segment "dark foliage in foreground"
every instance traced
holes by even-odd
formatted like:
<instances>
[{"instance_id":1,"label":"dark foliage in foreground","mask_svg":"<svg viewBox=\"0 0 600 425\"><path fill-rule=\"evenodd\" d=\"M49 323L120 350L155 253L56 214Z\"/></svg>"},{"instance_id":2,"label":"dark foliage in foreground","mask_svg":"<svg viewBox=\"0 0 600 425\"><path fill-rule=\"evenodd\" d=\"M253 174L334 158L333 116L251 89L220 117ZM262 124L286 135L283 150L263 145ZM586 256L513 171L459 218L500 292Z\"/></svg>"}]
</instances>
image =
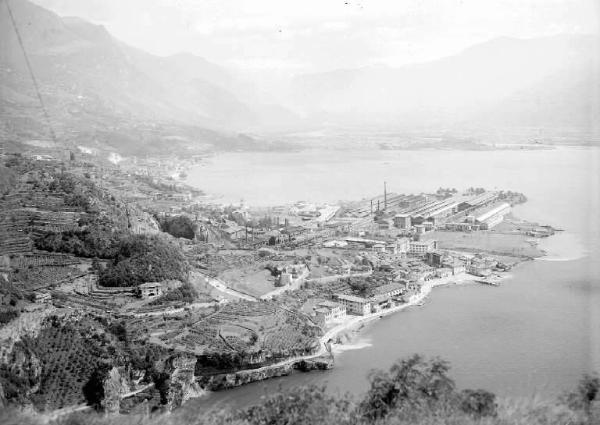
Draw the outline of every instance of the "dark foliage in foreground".
<instances>
[{"instance_id":1,"label":"dark foliage in foreground","mask_svg":"<svg viewBox=\"0 0 600 425\"><path fill-rule=\"evenodd\" d=\"M547 425L555 424L592 425L600 424L600 379L596 376L584 376L578 387L560 400L533 401L529 400L523 403L498 403L494 394L483 390L456 390L454 383L448 376L448 363L438 359L427 360L417 354L394 364L388 372L378 371L371 375L369 389L362 399L356 400L348 395L329 394L324 386L312 386L295 388L268 396L259 404L239 411L225 411L199 412L193 408L184 408L169 414L162 413L135 415L109 416L80 412L49 422L58 425L104 425L108 424L127 425L139 424L158 425L300 425L365 425L369 424L384 425ZM0 412L0 423L16 423L36 424L47 423L44 418L15 412L5 413ZM91 403L97 405L102 389L91 379L85 389ZM169 377L164 374L153 379L158 389Z\"/></svg>"}]
</instances>

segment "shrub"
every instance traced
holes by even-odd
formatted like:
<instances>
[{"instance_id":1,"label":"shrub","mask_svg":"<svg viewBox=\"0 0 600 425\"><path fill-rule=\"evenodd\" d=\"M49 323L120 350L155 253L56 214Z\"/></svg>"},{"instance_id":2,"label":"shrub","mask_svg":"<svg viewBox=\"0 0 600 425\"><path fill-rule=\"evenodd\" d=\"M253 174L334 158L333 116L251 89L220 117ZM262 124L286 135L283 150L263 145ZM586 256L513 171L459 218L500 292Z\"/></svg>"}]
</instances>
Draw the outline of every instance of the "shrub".
<instances>
[{"instance_id":1,"label":"shrub","mask_svg":"<svg viewBox=\"0 0 600 425\"><path fill-rule=\"evenodd\" d=\"M572 410L582 410L589 414L589 413L594 402L600 401L600 380L599 376L586 374L580 381L576 389L573 391L567 394L567 403Z\"/></svg>"},{"instance_id":2,"label":"shrub","mask_svg":"<svg viewBox=\"0 0 600 425\"><path fill-rule=\"evenodd\" d=\"M188 283L184 283L181 287L173 289L156 299L151 302L150 305L161 305L165 303L172 302L178 302L191 303L197 298L198 294L196 290Z\"/></svg>"},{"instance_id":3,"label":"shrub","mask_svg":"<svg viewBox=\"0 0 600 425\"><path fill-rule=\"evenodd\" d=\"M420 355L414 355L408 359L399 361L392 366L389 372L377 371L370 375L370 387L365 398L360 405L361 412L364 417L371 420L382 418L388 415L390 411L410 407L431 406L437 402L449 400L454 394L454 382L447 374L449 367L448 363L439 359L427 361Z\"/></svg>"},{"instance_id":4,"label":"shrub","mask_svg":"<svg viewBox=\"0 0 600 425\"><path fill-rule=\"evenodd\" d=\"M495 416L497 415L497 407L495 394L481 389L477 390L466 389L460 392L460 409L466 413L476 417Z\"/></svg>"},{"instance_id":5,"label":"shrub","mask_svg":"<svg viewBox=\"0 0 600 425\"><path fill-rule=\"evenodd\" d=\"M167 217L159 221L162 231L166 232L175 237L180 238L184 238L188 239L193 240L195 235L195 226L191 219L188 216L180 215L181 216Z\"/></svg>"},{"instance_id":6,"label":"shrub","mask_svg":"<svg viewBox=\"0 0 600 425\"><path fill-rule=\"evenodd\" d=\"M250 424L263 425L273 425L284 424L289 425L350 424L352 419L351 404L348 397L338 397L327 394L324 386L309 386L282 393L269 397L260 405L254 406L239 413L238 418Z\"/></svg>"}]
</instances>

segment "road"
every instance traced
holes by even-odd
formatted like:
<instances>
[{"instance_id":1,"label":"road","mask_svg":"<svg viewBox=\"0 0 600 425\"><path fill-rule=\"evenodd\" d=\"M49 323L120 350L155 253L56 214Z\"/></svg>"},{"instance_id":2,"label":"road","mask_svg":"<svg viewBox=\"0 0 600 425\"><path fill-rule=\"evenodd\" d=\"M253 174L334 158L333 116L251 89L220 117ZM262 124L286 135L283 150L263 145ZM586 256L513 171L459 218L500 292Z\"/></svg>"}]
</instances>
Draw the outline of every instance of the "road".
<instances>
[{"instance_id":1,"label":"road","mask_svg":"<svg viewBox=\"0 0 600 425\"><path fill-rule=\"evenodd\" d=\"M254 302L259 301L259 299L250 295L243 293L231 288L223 281L217 278L209 276L199 272L197 272L197 276L198 275L206 279L207 283L212 286L219 291L234 297L245 300Z\"/></svg>"}]
</instances>

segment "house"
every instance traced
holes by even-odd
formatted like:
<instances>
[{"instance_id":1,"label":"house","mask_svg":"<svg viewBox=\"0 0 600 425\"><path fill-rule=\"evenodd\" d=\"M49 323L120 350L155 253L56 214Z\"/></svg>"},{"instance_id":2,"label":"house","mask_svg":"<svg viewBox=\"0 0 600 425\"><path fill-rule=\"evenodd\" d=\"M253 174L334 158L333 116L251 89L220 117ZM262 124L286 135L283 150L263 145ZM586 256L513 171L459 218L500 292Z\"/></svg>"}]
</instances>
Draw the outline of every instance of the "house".
<instances>
[{"instance_id":1,"label":"house","mask_svg":"<svg viewBox=\"0 0 600 425\"><path fill-rule=\"evenodd\" d=\"M431 252L437 248L437 241L433 240L427 241L414 241L410 242L409 247L409 254L424 256L427 252Z\"/></svg>"},{"instance_id":2,"label":"house","mask_svg":"<svg viewBox=\"0 0 600 425\"><path fill-rule=\"evenodd\" d=\"M279 286L293 286L300 287L310 272L309 268L304 264L300 264L296 265L288 265L283 268L279 276Z\"/></svg>"},{"instance_id":3,"label":"house","mask_svg":"<svg viewBox=\"0 0 600 425\"><path fill-rule=\"evenodd\" d=\"M468 266L467 270L469 274L480 277L485 277L490 276L492 272L491 268L488 264L484 263L480 263L479 262L475 263L472 263L472 264Z\"/></svg>"},{"instance_id":4,"label":"house","mask_svg":"<svg viewBox=\"0 0 600 425\"><path fill-rule=\"evenodd\" d=\"M408 214L397 214L394 218L394 226L399 228L402 229L409 229L411 226L411 216Z\"/></svg>"},{"instance_id":5,"label":"house","mask_svg":"<svg viewBox=\"0 0 600 425\"><path fill-rule=\"evenodd\" d=\"M346 308L344 305L330 301L322 301L316 305L314 310L316 319L318 323L322 325L326 325L332 322L346 317Z\"/></svg>"},{"instance_id":6,"label":"house","mask_svg":"<svg viewBox=\"0 0 600 425\"><path fill-rule=\"evenodd\" d=\"M436 269L435 273L436 277L441 278L452 276L453 272L449 269L444 267L445 268L440 268Z\"/></svg>"},{"instance_id":7,"label":"house","mask_svg":"<svg viewBox=\"0 0 600 425\"><path fill-rule=\"evenodd\" d=\"M368 315L371 311L371 302L364 298L352 295L340 294L336 294L334 297L339 303L345 307L347 312L358 315Z\"/></svg>"},{"instance_id":8,"label":"house","mask_svg":"<svg viewBox=\"0 0 600 425\"><path fill-rule=\"evenodd\" d=\"M139 297L144 298L148 298L155 297L159 296L163 294L163 288L161 282L149 282L139 285L137 288L137 293Z\"/></svg>"},{"instance_id":9,"label":"house","mask_svg":"<svg viewBox=\"0 0 600 425\"><path fill-rule=\"evenodd\" d=\"M408 253L410 248L410 240L407 238L398 238L396 242L397 249L397 253L402 254Z\"/></svg>"},{"instance_id":10,"label":"house","mask_svg":"<svg viewBox=\"0 0 600 425\"><path fill-rule=\"evenodd\" d=\"M426 255L426 263L431 266L434 267L442 267L443 263L445 257L443 253L438 251L433 251L431 252L427 252Z\"/></svg>"},{"instance_id":11,"label":"house","mask_svg":"<svg viewBox=\"0 0 600 425\"><path fill-rule=\"evenodd\" d=\"M389 303L395 297L402 295L405 291L405 284L396 282L391 282L393 283L386 284L379 287L375 288L374 293L370 300L371 300L373 306L384 306Z\"/></svg>"},{"instance_id":12,"label":"house","mask_svg":"<svg viewBox=\"0 0 600 425\"><path fill-rule=\"evenodd\" d=\"M451 260L449 261L444 261L443 266L445 268L446 268L451 271L452 275L457 275L465 272L466 268L465 264L461 261L457 260Z\"/></svg>"},{"instance_id":13,"label":"house","mask_svg":"<svg viewBox=\"0 0 600 425\"><path fill-rule=\"evenodd\" d=\"M326 248L344 248L348 246L348 242L341 240L331 240L333 241L328 241L323 243L323 246Z\"/></svg>"},{"instance_id":14,"label":"house","mask_svg":"<svg viewBox=\"0 0 600 425\"><path fill-rule=\"evenodd\" d=\"M386 250L386 245L383 243L378 243L374 245L373 245L372 249L377 252L385 252Z\"/></svg>"},{"instance_id":15,"label":"house","mask_svg":"<svg viewBox=\"0 0 600 425\"><path fill-rule=\"evenodd\" d=\"M34 297L34 302L40 304L49 303L51 300L51 294L48 292L44 291L40 291L35 293Z\"/></svg>"}]
</instances>

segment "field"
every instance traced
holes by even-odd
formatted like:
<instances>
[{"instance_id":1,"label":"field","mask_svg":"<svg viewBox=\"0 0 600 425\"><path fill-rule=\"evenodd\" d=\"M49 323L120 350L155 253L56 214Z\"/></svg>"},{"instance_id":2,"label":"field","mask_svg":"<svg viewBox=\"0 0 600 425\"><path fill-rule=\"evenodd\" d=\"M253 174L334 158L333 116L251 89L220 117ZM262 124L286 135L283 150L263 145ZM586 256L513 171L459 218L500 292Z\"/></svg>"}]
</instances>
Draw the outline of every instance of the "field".
<instances>
[{"instance_id":1,"label":"field","mask_svg":"<svg viewBox=\"0 0 600 425\"><path fill-rule=\"evenodd\" d=\"M252 267L228 270L223 272L219 277L226 282L234 289L258 297L266 293L275 289L275 279L268 270L264 269L265 264L259 263Z\"/></svg>"},{"instance_id":2,"label":"field","mask_svg":"<svg viewBox=\"0 0 600 425\"><path fill-rule=\"evenodd\" d=\"M535 245L529 242L532 238L524 235L495 232L494 230L468 233L464 232L437 231L428 233L422 237L422 240L437 240L441 249L451 249L485 253L518 258L536 258L542 256L543 252L537 249Z\"/></svg>"}]
</instances>

